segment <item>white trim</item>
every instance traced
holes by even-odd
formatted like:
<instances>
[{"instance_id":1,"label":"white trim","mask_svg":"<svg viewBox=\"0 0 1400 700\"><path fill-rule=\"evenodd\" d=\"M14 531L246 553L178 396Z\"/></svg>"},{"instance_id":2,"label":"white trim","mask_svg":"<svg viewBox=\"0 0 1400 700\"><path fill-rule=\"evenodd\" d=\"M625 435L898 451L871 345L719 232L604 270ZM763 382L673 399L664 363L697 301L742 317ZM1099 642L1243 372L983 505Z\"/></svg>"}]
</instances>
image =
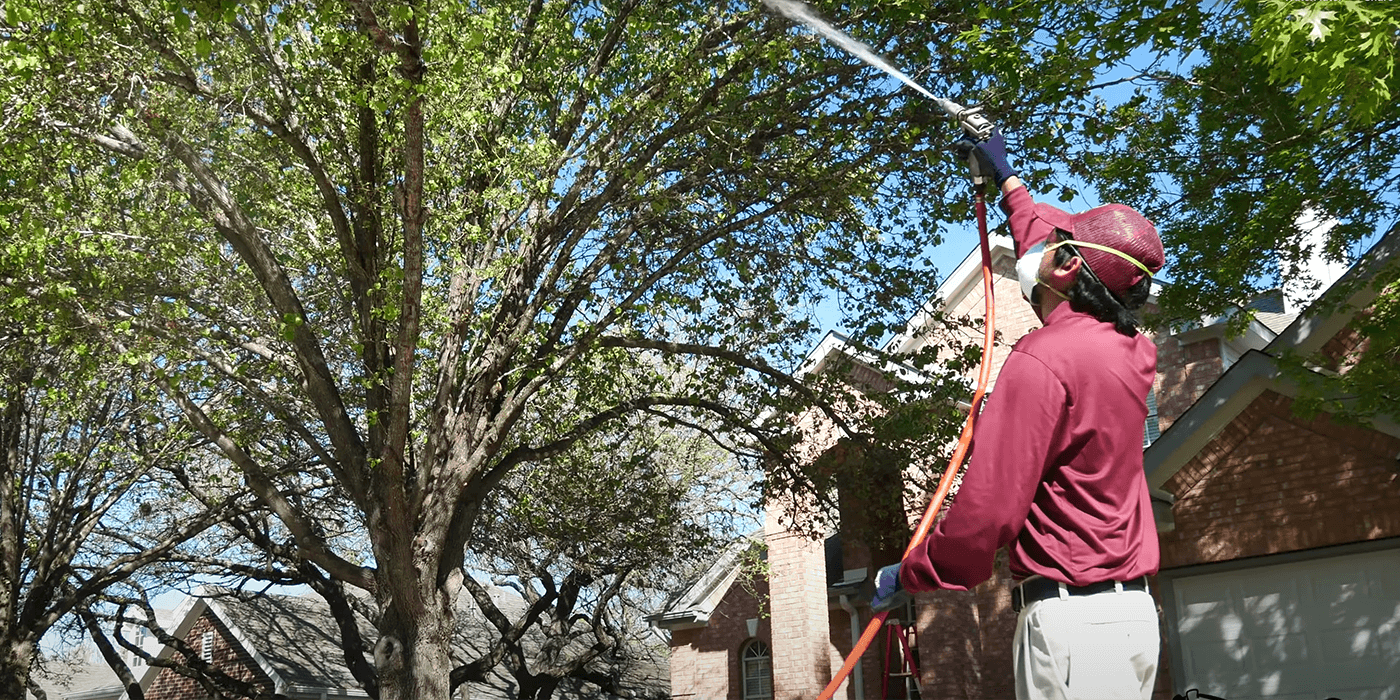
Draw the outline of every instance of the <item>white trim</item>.
<instances>
[{"instance_id":1,"label":"white trim","mask_svg":"<svg viewBox=\"0 0 1400 700\"><path fill-rule=\"evenodd\" d=\"M763 543L762 530L758 530L730 544L713 565L694 583L668 604L665 611L645 617L653 628L660 628L673 631L698 628L707 626L715 610L737 578L742 568L739 562L740 555L751 546Z\"/></svg>"},{"instance_id":2,"label":"white trim","mask_svg":"<svg viewBox=\"0 0 1400 700\"><path fill-rule=\"evenodd\" d=\"M1279 335L1257 320L1252 320L1240 335L1228 337L1226 333L1230 319L1239 313L1232 312L1216 317L1207 317L1202 319L1199 326L1173 333L1168 336L1184 344L1215 338L1244 349L1264 349Z\"/></svg>"},{"instance_id":3,"label":"white trim","mask_svg":"<svg viewBox=\"0 0 1400 700\"><path fill-rule=\"evenodd\" d=\"M905 321L906 330L893 338L884 346L887 352L902 351L928 323L935 309L954 303L973 290L981 280L981 254L980 245L975 245L959 265L944 279L935 292L934 297L924 304L922 308ZM988 240L993 268L1002 257L1014 259L1014 241L1010 236L999 234L990 234Z\"/></svg>"},{"instance_id":4,"label":"white trim","mask_svg":"<svg viewBox=\"0 0 1400 700\"><path fill-rule=\"evenodd\" d=\"M259 651L252 641L238 626L234 624L224 607L218 600L210 600L210 608L224 624L228 630L230 636L240 644L258 666L274 683L274 694L285 694L289 686L263 654Z\"/></svg>"},{"instance_id":5,"label":"white trim","mask_svg":"<svg viewBox=\"0 0 1400 700\"><path fill-rule=\"evenodd\" d=\"M299 694L318 694L321 698L334 697L359 698L369 697L367 693L361 689L355 688L330 688L315 686L289 685L286 689L278 692L288 695Z\"/></svg>"},{"instance_id":6,"label":"white trim","mask_svg":"<svg viewBox=\"0 0 1400 700\"><path fill-rule=\"evenodd\" d=\"M84 691L62 695L63 700L98 700L111 697L120 690L125 694L124 685L118 684L110 685L91 689ZM49 696L59 695L55 692L50 692Z\"/></svg>"}]
</instances>

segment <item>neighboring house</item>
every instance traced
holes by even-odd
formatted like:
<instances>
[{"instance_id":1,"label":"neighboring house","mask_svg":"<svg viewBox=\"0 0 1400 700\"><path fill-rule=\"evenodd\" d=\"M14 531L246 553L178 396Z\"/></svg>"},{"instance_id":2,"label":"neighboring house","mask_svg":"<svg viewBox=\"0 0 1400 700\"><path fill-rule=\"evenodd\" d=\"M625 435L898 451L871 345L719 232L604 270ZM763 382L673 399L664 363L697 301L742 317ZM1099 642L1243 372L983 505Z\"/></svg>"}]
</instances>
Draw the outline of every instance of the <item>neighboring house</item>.
<instances>
[{"instance_id":1,"label":"neighboring house","mask_svg":"<svg viewBox=\"0 0 1400 700\"><path fill-rule=\"evenodd\" d=\"M344 664L338 641L338 628L325 602L315 595L297 596L275 595L240 596L221 590L205 590L188 598L177 610L177 621L170 630L218 670L294 700L364 698L368 695L361 690ZM196 681L154 665L138 677L148 699L155 700L201 700L207 695ZM176 652L165 647L158 658L171 658Z\"/></svg>"},{"instance_id":2,"label":"neighboring house","mask_svg":"<svg viewBox=\"0 0 1400 700\"><path fill-rule=\"evenodd\" d=\"M672 653L670 665L671 698L701 698L718 700L727 697L762 697L761 689L772 687L770 646L772 642L771 618L763 614L762 603L769 595L769 582L766 578L742 567L742 556L745 550L762 544L762 532L757 532L731 545L707 571L688 588L671 599L665 611L650 618L653 624L669 631Z\"/></svg>"},{"instance_id":3,"label":"neighboring house","mask_svg":"<svg viewBox=\"0 0 1400 700\"><path fill-rule=\"evenodd\" d=\"M1362 340L1347 330L1354 314L1374 300L1376 289L1363 289L1342 300L1338 291L1295 314L1276 296L1261 300L1257 317L1240 336L1227 335L1225 318L1157 337L1158 370L1145 431L1145 464L1159 526L1163 563L1154 590L1163 608L1163 642L1157 696L1165 700L1193 688L1231 700L1250 698L1400 698L1400 427L1383 419L1358 427L1292 415L1294 388L1278 373L1276 356L1325 349L1338 359ZM671 633L673 697L700 700L811 699L821 691L870 617L868 580L874 569L897 560L900 552L870 551L847 523L861 520L862 503L842 493L841 528L822 543L785 529L780 508L770 507L766 519L768 577L740 587L732 552L651 621ZM1003 555L993 579L972 591L919 594L912 609L891 616L904 621L919 664L920 684L889 678L888 697L1012 699L1010 581ZM993 263L1001 340L992 359L998 369L1015 341L1039 324L1018 293L1009 239L993 236ZM983 303L978 258L974 252L942 285L935 302L956 313L980 316ZM882 634L836 696L856 700L879 697L887 681ZM1373 247L1343 282L1400 260L1400 234L1392 232ZM809 371L821 371L838 352L859 357L832 333L809 356ZM841 460L843 447L832 430L822 434L816 453ZM914 317L909 334L893 339L890 349L911 350L924 317Z\"/></svg>"},{"instance_id":4,"label":"neighboring house","mask_svg":"<svg viewBox=\"0 0 1400 700\"><path fill-rule=\"evenodd\" d=\"M118 700L123 692L119 679L93 647L84 646L63 657L48 660L35 677L49 700ZM125 631L130 640L152 655L158 653L162 645L142 627L127 627ZM137 655L124 649L119 649L120 656L139 675L142 669L142 659ZM168 629L174 622L175 610L156 608L157 623ZM31 700L35 697L28 693L25 700Z\"/></svg>"},{"instance_id":5,"label":"neighboring house","mask_svg":"<svg viewBox=\"0 0 1400 700\"><path fill-rule=\"evenodd\" d=\"M368 697L344 665L337 624L324 601L316 595L235 594L224 589L205 589L187 598L172 614L167 628L221 672L247 681L288 700L342 700ZM49 690L50 700L128 700L126 693L110 670L98 664L87 664L74 672L92 674L97 684L76 675L68 685ZM157 666L132 668L148 700L203 700L208 696L194 680ZM668 681L665 661L637 660L622 673L630 697L664 697ZM515 682L504 669L496 669L486 683L468 683L458 690L457 697L479 700L507 700L517 697ZM475 658L494 633L474 610L465 611L460 620L459 651L463 659ZM591 685L566 681L555 695L563 700L612 698ZM515 618L525 611L524 601L513 592L495 587L490 593L502 612ZM157 658L170 658L175 651L156 645ZM371 627L362 622L362 634L372 643L376 636Z\"/></svg>"},{"instance_id":6,"label":"neighboring house","mask_svg":"<svg viewBox=\"0 0 1400 700\"><path fill-rule=\"evenodd\" d=\"M1290 410L1298 388L1280 374L1275 358L1287 353L1325 353L1333 362L1324 372L1345 372L1345 354L1366 340L1349 331L1354 313L1371 305L1378 291L1368 286L1352 292L1347 282L1400 262L1400 233L1390 232L1331 291L1263 346L1241 354L1163 433L1144 453L1149 484L1173 494L1172 520L1161 536L1163 563L1157 583L1167 632L1163 678L1179 691L1191 687L1226 698L1400 698L1400 424L1381 418L1363 426L1341 424L1324 415L1307 421Z\"/></svg>"}]
</instances>

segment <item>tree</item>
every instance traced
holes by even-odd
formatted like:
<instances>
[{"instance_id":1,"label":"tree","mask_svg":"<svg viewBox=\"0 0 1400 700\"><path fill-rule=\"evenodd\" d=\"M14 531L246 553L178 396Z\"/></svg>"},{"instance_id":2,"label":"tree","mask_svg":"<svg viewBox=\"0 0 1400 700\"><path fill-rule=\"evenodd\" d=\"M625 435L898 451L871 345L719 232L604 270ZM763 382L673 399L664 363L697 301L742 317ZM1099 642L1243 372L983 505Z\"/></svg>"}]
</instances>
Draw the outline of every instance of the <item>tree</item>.
<instances>
[{"instance_id":1,"label":"tree","mask_svg":"<svg viewBox=\"0 0 1400 700\"><path fill-rule=\"evenodd\" d=\"M87 184L105 174L64 169L72 153L61 148L42 149L25 142L7 151L0 171L0 327L0 563L0 697L22 697L26 689L43 696L31 679L45 635L82 628L84 614L102 596L125 585L152 585L160 581L155 569L198 551L197 540L212 527L254 505L248 494L230 484L208 483L207 460L200 460L200 441L177 425L154 420L163 398L146 390L149 382L139 368L110 355L80 320L84 304L100 304L128 284L141 284L143 262L124 249L122 235L99 225L101 204ZM51 217L69 218L73 225L58 230L44 224Z\"/></svg>"},{"instance_id":2,"label":"tree","mask_svg":"<svg viewBox=\"0 0 1400 700\"><path fill-rule=\"evenodd\" d=\"M1258 51L1255 62L1267 68L1271 83L1290 90L1300 108L1312 114L1317 124L1338 120L1357 125L1375 124L1388 111L1396 85L1397 44L1400 40L1400 9L1389 3L1369 3L1352 1L1290 2L1266 0L1253 7L1251 38Z\"/></svg>"},{"instance_id":3,"label":"tree","mask_svg":"<svg viewBox=\"0 0 1400 700\"><path fill-rule=\"evenodd\" d=\"M187 436L155 430L146 422L140 394L126 381L108 381L61 375L77 363L54 362L66 354L59 348L26 351L12 334L4 341L0 428L0 521L4 524L0 545L0 695L18 698L28 690L44 697L29 675L38 661L39 640L66 620L76 620L105 593L133 579L148 578L146 568L180 555L206 529L249 503L228 489L215 502L201 503L184 497L177 480L187 477Z\"/></svg>"},{"instance_id":4,"label":"tree","mask_svg":"<svg viewBox=\"0 0 1400 700\"><path fill-rule=\"evenodd\" d=\"M78 154L50 178L76 172L107 198L92 214L153 262L152 283L105 305L83 304L81 319L122 355L140 360L194 429L222 452L294 540L293 549L332 580L371 592L378 603L375 663L352 664L365 688L383 698L446 698L451 688L449 637L468 543L486 498L515 468L547 460L630 414L699 425L749 459L781 457L796 438L772 409L821 401L788 375L812 326L803 313L830 280L842 279L851 318L892 325L929 294L934 280L916 262L936 234L899 203L908 193L938 191L925 157L939 147L912 138L934 118L880 78L757 10L743 5L608 3L392 4L366 1L318 4L13 2L6 5L6 114L14 114L8 150L65 148ZM269 423L296 439L336 480L370 540L366 558L325 536L293 497L281 441L268 443ZM881 48L923 50L929 29L909 24ZM637 381L630 372L659 364L675 382ZM72 231L77 221L50 215L45 230Z\"/></svg>"},{"instance_id":5,"label":"tree","mask_svg":"<svg viewBox=\"0 0 1400 700\"><path fill-rule=\"evenodd\" d=\"M1305 3L1248 2L1231 5L1202 25L1199 60L1176 72L1151 76L1157 90L1144 90L1104 119L1102 152L1086 157L1084 170L1107 197L1136 205L1158 224L1168 247L1172 284L1161 297L1163 325L1240 310L1235 322L1248 322L1250 302L1264 291L1305 275L1306 264L1316 256L1349 263L1382 233L1393 232L1400 218L1400 109L1390 97L1399 80L1394 71L1396 45L1400 38L1400 12L1386 3L1319 2ZM1359 419L1394 413L1400 404L1400 372L1396 372L1396 339L1400 337L1400 268L1392 261L1356 283L1374 285L1380 296L1358 317L1355 329L1363 341L1352 355L1341 360L1321 356L1281 358L1306 389L1297 405ZM1336 221L1320 245L1312 241L1308 219ZM1345 372L1324 378L1306 369L1319 366Z\"/></svg>"},{"instance_id":6,"label":"tree","mask_svg":"<svg viewBox=\"0 0 1400 700\"><path fill-rule=\"evenodd\" d=\"M497 668L513 677L520 697L548 698L560 689L589 683L612 695L634 696L657 680L642 675L662 664L656 638L641 618L659 608L663 599L706 567L716 546L757 524L745 505L754 501L750 475L706 438L638 421L606 436L605 447L580 445L546 464L528 465L510 475L488 500L474 538L453 638L454 684L491 682ZM201 595L258 596L269 584L308 585L327 601L341 625L341 640L347 664L363 657L366 646L364 621L375 616L359 599L276 543L284 535L263 513L231 518L226 539L209 538L216 557L188 554L163 565L175 575L194 576L207 583L222 578L224 593L202 589ZM262 698L258 687L199 660L199 654L158 624L146 593L135 589L101 596L102 610L89 614L102 627L91 631L100 648L123 648L144 658L144 663L196 679L212 696ZM148 655L133 642L132 628L143 629L181 653L165 658ZM499 604L490 583L520 591L525 603L523 611ZM333 502L306 508L331 529L338 520Z\"/></svg>"},{"instance_id":7,"label":"tree","mask_svg":"<svg viewBox=\"0 0 1400 700\"><path fill-rule=\"evenodd\" d=\"M519 469L545 463L636 418L693 426L749 465L766 465L769 486L801 483L792 448L802 437L786 416L811 408L858 441L869 437L843 413L863 405L848 386L793 378L814 329L809 308L835 287L856 343L872 347L931 297L937 276L921 259L944 223L966 218L960 166L942 152L949 134L929 105L837 50L746 3L504 0L435 4L365 0L294 3L11 0L4 8L6 154L62 154L62 162L32 176L47 183L74 177L93 208L30 207L35 231L120 231L132 252L152 261L149 283L96 303L57 299L122 355L143 365L193 428L220 451L288 533L282 545L329 583L370 592L379 633L372 664L361 646L347 645L357 679L378 698L446 698L454 681L449 641L467 554L493 490ZM1091 99L1098 74L1145 44L1168 53L1200 8L1147 0L1090 7L1078 3L982 4L904 2L842 5L840 22L938 93L986 103L1011 126L1049 125ZM335 478L369 552L327 536L297 499L286 437ZM1031 155L1065 147L1066 132L1042 127Z\"/></svg>"},{"instance_id":8,"label":"tree","mask_svg":"<svg viewBox=\"0 0 1400 700\"><path fill-rule=\"evenodd\" d=\"M495 604L484 582L470 574L463 582L502 642L470 666L476 674L502 664L518 683L518 697L546 700L566 681L587 681L614 695L637 692L624 684L634 680L639 660L656 657L655 639L642 617L659 609L665 598L710 563L715 550L757 525L755 517L743 513L754 500L749 488L750 476L703 436L676 428L664 429L633 418L612 428L606 440L576 447L548 462L515 472L489 500L471 547L474 571L486 572L493 582L520 590L527 606L524 614L513 618Z\"/></svg>"},{"instance_id":9,"label":"tree","mask_svg":"<svg viewBox=\"0 0 1400 700\"><path fill-rule=\"evenodd\" d=\"M1392 97L1400 86L1395 66L1400 37L1400 13L1392 3L1244 1L1211 5L1105 4L1068 9L1058 3L986 4L976 10L983 21L957 36L985 78L969 101L983 104L1010 135L1022 175L1036 195L1073 203L1087 187L1090 201L1120 201L1136 207L1158 224L1168 251L1167 286L1152 324L1162 328L1228 313L1241 325L1253 317L1251 303L1286 280L1306 280L1306 265L1316 257L1348 262L1397 225L1400 114ZM1347 372L1322 378L1308 367L1339 368L1337 357L1282 357L1291 374L1308 386L1297 405L1360 419L1396 411L1400 379L1395 369L1400 270L1390 263L1360 283L1373 285L1380 293L1355 327L1365 341L1339 365ZM1319 246L1305 223L1310 217L1337 222Z\"/></svg>"}]
</instances>

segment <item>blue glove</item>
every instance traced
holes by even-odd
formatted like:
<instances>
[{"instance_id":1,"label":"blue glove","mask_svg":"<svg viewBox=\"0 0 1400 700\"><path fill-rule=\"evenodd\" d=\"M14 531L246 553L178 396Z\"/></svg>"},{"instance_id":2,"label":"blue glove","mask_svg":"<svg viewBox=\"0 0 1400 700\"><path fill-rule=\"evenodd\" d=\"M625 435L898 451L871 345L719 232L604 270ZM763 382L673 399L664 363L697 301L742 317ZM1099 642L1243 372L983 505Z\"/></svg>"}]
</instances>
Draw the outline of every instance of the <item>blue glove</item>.
<instances>
[{"instance_id":1,"label":"blue glove","mask_svg":"<svg viewBox=\"0 0 1400 700\"><path fill-rule=\"evenodd\" d=\"M983 175L991 175L999 188L1008 177L1018 175L1017 171L1009 165L1005 140L1000 128L994 128L988 140L978 142L966 134L954 143L954 147L972 168L974 176Z\"/></svg>"},{"instance_id":2,"label":"blue glove","mask_svg":"<svg viewBox=\"0 0 1400 700\"><path fill-rule=\"evenodd\" d=\"M875 592L871 601L871 610L876 613L887 611L904 605L912 599L912 595L901 587L899 580L901 564L894 564L881 568L877 573L875 579Z\"/></svg>"}]
</instances>

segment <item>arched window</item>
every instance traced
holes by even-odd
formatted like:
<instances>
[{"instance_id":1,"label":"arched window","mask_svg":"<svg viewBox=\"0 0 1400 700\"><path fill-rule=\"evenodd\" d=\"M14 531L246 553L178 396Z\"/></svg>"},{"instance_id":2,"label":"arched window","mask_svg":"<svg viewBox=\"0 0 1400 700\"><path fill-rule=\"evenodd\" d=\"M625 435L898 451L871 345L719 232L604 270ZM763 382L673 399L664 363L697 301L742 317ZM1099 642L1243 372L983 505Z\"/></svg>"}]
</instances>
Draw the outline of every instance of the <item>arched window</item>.
<instances>
[{"instance_id":1,"label":"arched window","mask_svg":"<svg viewBox=\"0 0 1400 700\"><path fill-rule=\"evenodd\" d=\"M773 696L771 653L768 646L762 641L755 639L745 645L741 653L741 663L743 682L743 700L770 700Z\"/></svg>"}]
</instances>

